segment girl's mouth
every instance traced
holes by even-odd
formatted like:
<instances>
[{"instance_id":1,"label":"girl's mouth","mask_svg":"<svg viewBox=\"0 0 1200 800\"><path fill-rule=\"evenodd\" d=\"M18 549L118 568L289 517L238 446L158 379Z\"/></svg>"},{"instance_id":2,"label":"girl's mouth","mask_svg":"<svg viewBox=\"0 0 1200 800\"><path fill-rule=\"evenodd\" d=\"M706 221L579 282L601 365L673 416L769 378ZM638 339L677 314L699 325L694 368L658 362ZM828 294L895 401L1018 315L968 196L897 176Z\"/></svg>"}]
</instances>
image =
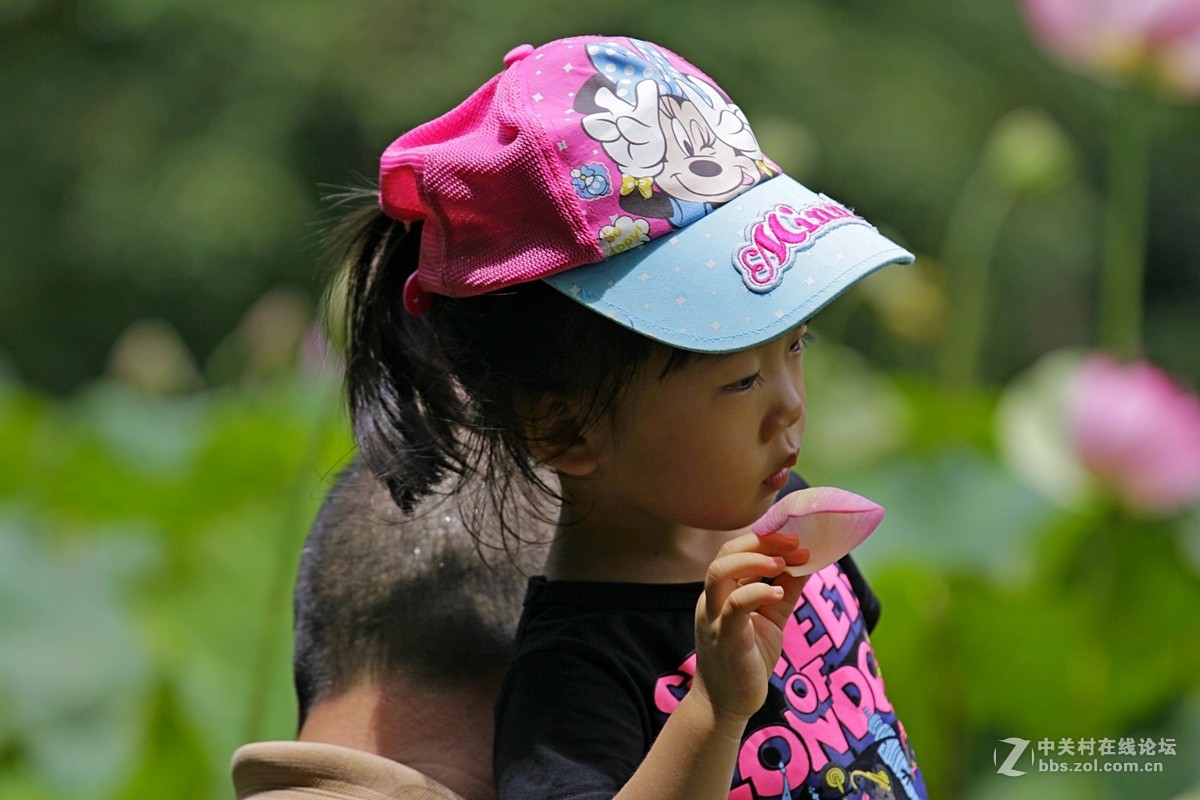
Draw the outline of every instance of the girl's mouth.
<instances>
[{"instance_id":1,"label":"girl's mouth","mask_svg":"<svg viewBox=\"0 0 1200 800\"><path fill-rule=\"evenodd\" d=\"M791 469L795 464L797 460L797 454L792 454L786 460L781 468L763 480L761 485L765 488L770 490L777 491L781 489L786 485Z\"/></svg>"}]
</instances>

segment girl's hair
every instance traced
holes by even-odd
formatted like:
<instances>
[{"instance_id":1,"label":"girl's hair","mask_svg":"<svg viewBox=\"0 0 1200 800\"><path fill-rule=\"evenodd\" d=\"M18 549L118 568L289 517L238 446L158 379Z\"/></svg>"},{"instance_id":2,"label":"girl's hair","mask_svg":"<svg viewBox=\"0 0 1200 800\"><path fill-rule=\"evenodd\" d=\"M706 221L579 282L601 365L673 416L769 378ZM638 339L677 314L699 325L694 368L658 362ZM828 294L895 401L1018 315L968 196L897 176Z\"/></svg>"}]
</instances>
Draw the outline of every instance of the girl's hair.
<instances>
[{"instance_id":1,"label":"girl's hair","mask_svg":"<svg viewBox=\"0 0 1200 800\"><path fill-rule=\"evenodd\" d=\"M402 298L405 281L418 266L421 223L403 224L372 208L351 216L339 235L347 277L345 324L348 344L345 379L351 421L362 459L385 484L399 507L409 511L420 497L448 486L452 493L474 478L486 486L503 535L520 535L506 525L505 504L516 499L561 498L546 480L531 446L565 447L615 408L624 387L649 363L662 364L659 378L690 361L694 354L664 345L614 323L538 280L466 299L434 295L428 313L417 317L406 312Z\"/></svg>"}]
</instances>

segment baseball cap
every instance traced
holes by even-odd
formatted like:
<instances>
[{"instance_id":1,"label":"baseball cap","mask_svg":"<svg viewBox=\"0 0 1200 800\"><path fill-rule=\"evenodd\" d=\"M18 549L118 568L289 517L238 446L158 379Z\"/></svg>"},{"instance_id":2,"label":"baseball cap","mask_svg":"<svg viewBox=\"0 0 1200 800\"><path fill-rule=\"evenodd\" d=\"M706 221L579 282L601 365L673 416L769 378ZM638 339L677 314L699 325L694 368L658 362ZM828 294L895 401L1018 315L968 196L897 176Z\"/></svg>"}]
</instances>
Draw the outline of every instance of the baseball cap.
<instances>
[{"instance_id":1,"label":"baseball cap","mask_svg":"<svg viewBox=\"0 0 1200 800\"><path fill-rule=\"evenodd\" d=\"M682 349L714 353L735 351L765 342L803 322L862 277L890 263L910 263L914 257L844 205L791 179L762 151L744 113L708 76L679 56L650 42L625 37L581 36L510 50L504 69L453 110L400 136L380 157L380 201L383 212L402 221L423 220L420 263L405 289L405 307L419 314L431 293L463 298L538 279L629 329Z\"/></svg>"}]
</instances>

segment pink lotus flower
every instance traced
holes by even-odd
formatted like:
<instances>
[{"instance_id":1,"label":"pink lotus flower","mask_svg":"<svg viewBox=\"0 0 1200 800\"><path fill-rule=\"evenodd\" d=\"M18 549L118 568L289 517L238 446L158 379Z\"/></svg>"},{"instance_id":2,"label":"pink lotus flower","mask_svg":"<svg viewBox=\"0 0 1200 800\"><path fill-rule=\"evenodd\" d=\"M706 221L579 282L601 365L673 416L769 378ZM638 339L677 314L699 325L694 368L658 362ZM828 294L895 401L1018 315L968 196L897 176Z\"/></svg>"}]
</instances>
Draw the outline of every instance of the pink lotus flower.
<instances>
[{"instance_id":1,"label":"pink lotus flower","mask_svg":"<svg viewBox=\"0 0 1200 800\"><path fill-rule=\"evenodd\" d=\"M752 525L752 531L761 536L778 532L797 536L800 546L810 550L810 558L804 565L787 568L795 576L813 573L833 563L856 547L872 533L884 516L885 511L883 507L859 495L834 487L813 487L790 493L776 503Z\"/></svg>"},{"instance_id":2,"label":"pink lotus flower","mask_svg":"<svg viewBox=\"0 0 1200 800\"><path fill-rule=\"evenodd\" d=\"M1143 77L1183 97L1200 97L1200 4L1194 0L1023 0L1024 13L1032 31L1046 49L1065 63L1121 83Z\"/></svg>"},{"instance_id":3,"label":"pink lotus flower","mask_svg":"<svg viewBox=\"0 0 1200 800\"><path fill-rule=\"evenodd\" d=\"M1169 515L1200 500L1200 398L1182 389L1160 370L1144 361L1123 366L1106 356L1096 355L1083 362L1068 397L1068 430L1085 468L1130 509L1153 515Z\"/></svg>"}]
</instances>

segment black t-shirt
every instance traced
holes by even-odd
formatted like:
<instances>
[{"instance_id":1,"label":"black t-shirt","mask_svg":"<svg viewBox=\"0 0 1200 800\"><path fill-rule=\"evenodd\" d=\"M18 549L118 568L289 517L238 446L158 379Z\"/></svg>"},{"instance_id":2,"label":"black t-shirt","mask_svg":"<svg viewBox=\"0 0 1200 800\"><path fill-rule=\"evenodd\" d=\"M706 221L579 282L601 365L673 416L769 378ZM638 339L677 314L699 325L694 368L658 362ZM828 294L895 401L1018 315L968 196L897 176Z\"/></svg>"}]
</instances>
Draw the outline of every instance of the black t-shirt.
<instances>
[{"instance_id":1,"label":"black t-shirt","mask_svg":"<svg viewBox=\"0 0 1200 800\"><path fill-rule=\"evenodd\" d=\"M500 800L610 799L637 769L670 713L689 688L694 670L694 613L703 583L657 584L557 581L535 576L529 584L514 657L497 702L496 775ZM925 800L925 786L885 691L867 634L877 620L880 606L851 559L847 558L811 576L785 633L784 649L764 705L748 722L729 796L738 800L880 796ZM785 488L785 493L805 485L798 481Z\"/></svg>"}]
</instances>

